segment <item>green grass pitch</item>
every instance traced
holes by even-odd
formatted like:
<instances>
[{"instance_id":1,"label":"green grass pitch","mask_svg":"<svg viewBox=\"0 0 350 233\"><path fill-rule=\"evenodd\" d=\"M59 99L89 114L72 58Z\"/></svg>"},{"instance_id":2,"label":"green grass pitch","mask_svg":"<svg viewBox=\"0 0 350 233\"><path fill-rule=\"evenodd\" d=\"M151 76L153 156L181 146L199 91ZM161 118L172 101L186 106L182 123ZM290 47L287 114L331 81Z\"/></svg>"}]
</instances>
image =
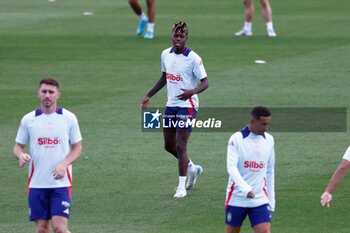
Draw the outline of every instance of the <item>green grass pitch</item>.
<instances>
[{"instance_id":1,"label":"green grass pitch","mask_svg":"<svg viewBox=\"0 0 350 233\"><path fill-rule=\"evenodd\" d=\"M192 133L187 151L194 162L202 165L204 171L197 184L185 199L175 200L173 196L177 181L177 161L163 150L163 134L141 132L139 103L160 76L160 55L163 49L171 46L170 34L173 23L179 20L187 21L189 28L189 38L187 45L202 57L210 83L209 89L199 95L200 107L251 107L258 104L274 107L349 107L350 65L350 31L349 0L331 1L271 1L277 38L267 38L259 1L254 1L256 8L253 24L254 36L249 38L234 37L234 32L242 28L244 18L242 1L168 0L156 1L157 10L154 40L146 40L136 36L137 19L126 0L89 0L69 1L61 0L51 3L46 0L0 0L0 168L0 231L6 233L35 232L34 224L28 221L27 194L27 167L21 169L11 153L19 122L23 115L39 106L39 100L36 96L39 81L44 77L55 77L60 81L62 95L58 104L74 112L78 117L83 137L83 154L73 167L73 202L69 228L71 232L122 233L140 232L149 233L224 232L224 202L228 175L226 171L226 143L232 133ZM330 209L319 206L320 197L349 143L350 133L273 133L276 143L276 210L273 214L272 233L350 233L349 177L345 178L334 194ZM151 99L150 107L165 106L166 88ZM242 228L242 232L253 232L247 220ZM266 60L267 64L254 64L254 60ZM94 12L86 17L82 12ZM145 0L139 1L145 8Z\"/></svg>"}]
</instances>

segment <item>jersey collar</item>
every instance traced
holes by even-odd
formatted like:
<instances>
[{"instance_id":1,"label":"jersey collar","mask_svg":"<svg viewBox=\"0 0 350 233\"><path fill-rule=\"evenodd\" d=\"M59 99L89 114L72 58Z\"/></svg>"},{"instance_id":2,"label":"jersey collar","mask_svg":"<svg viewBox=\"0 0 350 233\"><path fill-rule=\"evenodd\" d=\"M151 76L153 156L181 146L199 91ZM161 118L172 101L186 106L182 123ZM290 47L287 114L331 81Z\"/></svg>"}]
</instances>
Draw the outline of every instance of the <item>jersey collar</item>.
<instances>
[{"instance_id":1,"label":"jersey collar","mask_svg":"<svg viewBox=\"0 0 350 233\"><path fill-rule=\"evenodd\" d=\"M35 116L39 116L44 112L40 109L42 108L39 108L35 110ZM62 115L63 113L63 112L62 108L58 107L57 107L55 112L58 114Z\"/></svg>"},{"instance_id":2,"label":"jersey collar","mask_svg":"<svg viewBox=\"0 0 350 233\"><path fill-rule=\"evenodd\" d=\"M189 54L192 50L187 47L186 47L184 52L182 54L187 57L188 57ZM172 47L169 53L173 53L174 51L174 47Z\"/></svg>"},{"instance_id":3,"label":"jersey collar","mask_svg":"<svg viewBox=\"0 0 350 233\"><path fill-rule=\"evenodd\" d=\"M243 139L247 137L248 137L251 132L248 127L247 125L246 127L241 130L241 131L243 138ZM260 136L263 136L266 140L265 133L262 135Z\"/></svg>"}]
</instances>

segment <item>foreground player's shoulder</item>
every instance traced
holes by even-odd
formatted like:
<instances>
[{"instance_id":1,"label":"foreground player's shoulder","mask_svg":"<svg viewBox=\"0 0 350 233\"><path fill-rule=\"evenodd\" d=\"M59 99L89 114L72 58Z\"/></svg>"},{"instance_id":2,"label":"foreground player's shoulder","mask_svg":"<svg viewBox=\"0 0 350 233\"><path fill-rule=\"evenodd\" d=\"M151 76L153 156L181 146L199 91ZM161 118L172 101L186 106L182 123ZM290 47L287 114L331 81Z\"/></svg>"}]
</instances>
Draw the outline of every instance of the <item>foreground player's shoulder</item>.
<instances>
[{"instance_id":1,"label":"foreground player's shoulder","mask_svg":"<svg viewBox=\"0 0 350 233\"><path fill-rule=\"evenodd\" d=\"M235 143L243 139L242 133L239 131L235 132L234 135L233 133L229 139L229 143L231 142L235 142Z\"/></svg>"},{"instance_id":2,"label":"foreground player's shoulder","mask_svg":"<svg viewBox=\"0 0 350 233\"><path fill-rule=\"evenodd\" d=\"M28 113L23 116L23 119L33 119L37 116L41 115L42 113L40 109L39 108L37 109L32 111Z\"/></svg>"},{"instance_id":3,"label":"foreground player's shoulder","mask_svg":"<svg viewBox=\"0 0 350 233\"><path fill-rule=\"evenodd\" d=\"M195 52L193 51L191 51L188 56L192 60L193 64L199 67L203 66L202 58Z\"/></svg>"},{"instance_id":4,"label":"foreground player's shoulder","mask_svg":"<svg viewBox=\"0 0 350 233\"><path fill-rule=\"evenodd\" d=\"M162 55L169 54L173 52L173 48L172 47L168 47L170 48L167 48L162 51Z\"/></svg>"},{"instance_id":5,"label":"foreground player's shoulder","mask_svg":"<svg viewBox=\"0 0 350 233\"><path fill-rule=\"evenodd\" d=\"M35 120L36 116L38 116L38 112L37 114L38 109L36 110L34 110L24 115L21 120L21 125L23 125L24 123L24 125L29 122Z\"/></svg>"},{"instance_id":6,"label":"foreground player's shoulder","mask_svg":"<svg viewBox=\"0 0 350 233\"><path fill-rule=\"evenodd\" d=\"M188 48L187 48L188 50L183 53L186 54L193 59L197 60L201 60L201 57L194 51Z\"/></svg>"},{"instance_id":7,"label":"foreground player's shoulder","mask_svg":"<svg viewBox=\"0 0 350 233\"><path fill-rule=\"evenodd\" d=\"M168 48L163 50L161 54L161 60L164 61L172 52L172 47L170 47Z\"/></svg>"},{"instance_id":8,"label":"foreground player's shoulder","mask_svg":"<svg viewBox=\"0 0 350 233\"><path fill-rule=\"evenodd\" d=\"M68 119L76 119L76 117L74 113L64 108L58 108L60 109L57 113Z\"/></svg>"},{"instance_id":9,"label":"foreground player's shoulder","mask_svg":"<svg viewBox=\"0 0 350 233\"><path fill-rule=\"evenodd\" d=\"M274 137L270 134L266 132L265 131L265 136L266 140L270 141L268 142L274 143Z\"/></svg>"}]
</instances>

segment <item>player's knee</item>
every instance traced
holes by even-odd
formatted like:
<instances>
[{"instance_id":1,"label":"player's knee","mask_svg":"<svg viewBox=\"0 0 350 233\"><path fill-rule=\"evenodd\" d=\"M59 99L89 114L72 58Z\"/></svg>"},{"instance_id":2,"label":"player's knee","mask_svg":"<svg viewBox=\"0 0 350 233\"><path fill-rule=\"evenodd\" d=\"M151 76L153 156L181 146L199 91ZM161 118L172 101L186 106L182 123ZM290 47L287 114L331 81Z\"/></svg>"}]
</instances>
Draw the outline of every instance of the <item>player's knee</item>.
<instances>
[{"instance_id":1,"label":"player's knee","mask_svg":"<svg viewBox=\"0 0 350 233\"><path fill-rule=\"evenodd\" d=\"M175 152L173 146L169 145L170 144L165 144L164 147L165 150L170 153L174 153Z\"/></svg>"},{"instance_id":2,"label":"player's knee","mask_svg":"<svg viewBox=\"0 0 350 233\"><path fill-rule=\"evenodd\" d=\"M50 229L42 228L37 228L37 233L49 233L50 231Z\"/></svg>"},{"instance_id":3,"label":"player's knee","mask_svg":"<svg viewBox=\"0 0 350 233\"><path fill-rule=\"evenodd\" d=\"M247 7L250 7L252 3L252 0L243 0L243 4Z\"/></svg>"},{"instance_id":4,"label":"player's knee","mask_svg":"<svg viewBox=\"0 0 350 233\"><path fill-rule=\"evenodd\" d=\"M260 0L260 2L263 8L266 8L267 7L269 3L268 4L268 0Z\"/></svg>"},{"instance_id":5,"label":"player's knee","mask_svg":"<svg viewBox=\"0 0 350 233\"><path fill-rule=\"evenodd\" d=\"M131 4L135 3L135 0L128 0L128 3Z\"/></svg>"},{"instance_id":6,"label":"player's knee","mask_svg":"<svg viewBox=\"0 0 350 233\"><path fill-rule=\"evenodd\" d=\"M185 146L180 143L177 143L176 146L176 152L177 152L179 157L183 157L182 156L186 151L186 150Z\"/></svg>"},{"instance_id":7,"label":"player's knee","mask_svg":"<svg viewBox=\"0 0 350 233\"><path fill-rule=\"evenodd\" d=\"M49 233L50 231L50 227L49 223L47 224L38 224L36 228L37 229L37 233Z\"/></svg>"},{"instance_id":8,"label":"player's knee","mask_svg":"<svg viewBox=\"0 0 350 233\"><path fill-rule=\"evenodd\" d=\"M53 231L56 233L66 233L67 231L66 227L62 225L53 225Z\"/></svg>"},{"instance_id":9,"label":"player's knee","mask_svg":"<svg viewBox=\"0 0 350 233\"><path fill-rule=\"evenodd\" d=\"M147 7L151 7L154 3L154 0L148 0L146 1Z\"/></svg>"}]
</instances>

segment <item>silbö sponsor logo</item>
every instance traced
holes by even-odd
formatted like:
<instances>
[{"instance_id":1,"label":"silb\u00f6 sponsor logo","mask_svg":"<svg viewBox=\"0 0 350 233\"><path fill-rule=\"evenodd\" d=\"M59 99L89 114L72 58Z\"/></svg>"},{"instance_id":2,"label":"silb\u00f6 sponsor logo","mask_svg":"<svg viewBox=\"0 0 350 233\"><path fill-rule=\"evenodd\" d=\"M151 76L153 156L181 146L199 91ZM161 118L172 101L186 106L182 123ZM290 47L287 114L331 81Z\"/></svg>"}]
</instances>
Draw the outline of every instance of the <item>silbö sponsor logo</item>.
<instances>
[{"instance_id":1,"label":"silb\u00f6 sponsor logo","mask_svg":"<svg viewBox=\"0 0 350 233\"><path fill-rule=\"evenodd\" d=\"M50 145L55 144L53 145L61 144L61 140L58 139L58 137L55 137L52 139L48 137L44 137L46 138L38 138L38 145Z\"/></svg>"},{"instance_id":2,"label":"silb\u00f6 sponsor logo","mask_svg":"<svg viewBox=\"0 0 350 233\"><path fill-rule=\"evenodd\" d=\"M250 169L251 172L259 172L266 167L265 163L263 161L259 161L261 162L259 163L255 161L245 161L244 164L244 168L246 168Z\"/></svg>"}]
</instances>

